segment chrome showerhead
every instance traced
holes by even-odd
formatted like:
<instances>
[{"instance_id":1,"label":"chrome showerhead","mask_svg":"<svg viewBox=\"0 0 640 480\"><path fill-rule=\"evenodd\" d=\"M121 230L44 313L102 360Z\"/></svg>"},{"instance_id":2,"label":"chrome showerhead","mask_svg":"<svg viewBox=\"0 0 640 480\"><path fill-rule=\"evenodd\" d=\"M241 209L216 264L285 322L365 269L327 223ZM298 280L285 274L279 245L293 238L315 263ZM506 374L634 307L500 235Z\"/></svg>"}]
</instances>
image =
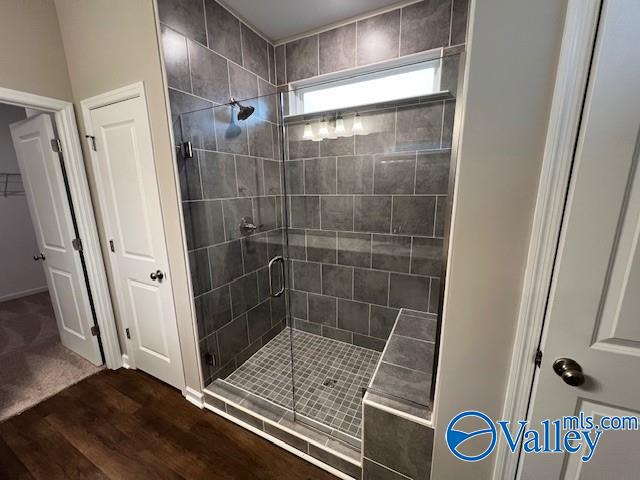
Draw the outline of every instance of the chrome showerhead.
<instances>
[{"instance_id":1,"label":"chrome showerhead","mask_svg":"<svg viewBox=\"0 0 640 480\"><path fill-rule=\"evenodd\" d=\"M231 104L237 106L239 110L237 117L238 120L243 121L249 118L255 111L255 107L251 106L246 106L241 104L233 98L231 98Z\"/></svg>"}]
</instances>

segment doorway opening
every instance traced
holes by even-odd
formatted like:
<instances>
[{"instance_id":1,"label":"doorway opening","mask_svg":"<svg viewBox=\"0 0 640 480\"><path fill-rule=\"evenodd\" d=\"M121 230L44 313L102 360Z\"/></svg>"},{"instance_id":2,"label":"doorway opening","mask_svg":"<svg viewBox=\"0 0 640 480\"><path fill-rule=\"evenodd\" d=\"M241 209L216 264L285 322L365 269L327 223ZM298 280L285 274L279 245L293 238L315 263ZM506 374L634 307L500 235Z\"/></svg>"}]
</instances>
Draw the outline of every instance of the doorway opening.
<instances>
[{"instance_id":1,"label":"doorway opening","mask_svg":"<svg viewBox=\"0 0 640 480\"><path fill-rule=\"evenodd\" d=\"M95 327L95 311L87 280L87 273L83 255L76 240L79 236L64 164L57 141L59 137L52 113L22 106L0 103L0 217L3 233L0 243L0 262L3 271L0 281L0 362L3 366L0 372L0 420L13 416L102 369L104 358Z\"/></svg>"}]
</instances>

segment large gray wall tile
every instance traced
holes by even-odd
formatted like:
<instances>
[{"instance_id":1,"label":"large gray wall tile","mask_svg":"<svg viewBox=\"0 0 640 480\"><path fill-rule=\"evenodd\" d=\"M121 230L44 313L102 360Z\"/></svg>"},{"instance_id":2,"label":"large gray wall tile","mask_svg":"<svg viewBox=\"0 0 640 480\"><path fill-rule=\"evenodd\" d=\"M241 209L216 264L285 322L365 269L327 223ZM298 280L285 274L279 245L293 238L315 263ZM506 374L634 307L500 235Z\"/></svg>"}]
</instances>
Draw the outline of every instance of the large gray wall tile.
<instances>
[{"instance_id":1,"label":"large gray wall tile","mask_svg":"<svg viewBox=\"0 0 640 480\"><path fill-rule=\"evenodd\" d=\"M221 363L224 364L233 359L235 355L244 349L249 343L248 339L247 322L246 315L242 315L229 323L218 332L218 342L220 350Z\"/></svg>"},{"instance_id":2,"label":"large gray wall tile","mask_svg":"<svg viewBox=\"0 0 640 480\"><path fill-rule=\"evenodd\" d=\"M453 45L461 44L466 42L467 17L468 15L468 0L453 0L453 12L451 34L451 40L450 44Z\"/></svg>"},{"instance_id":3,"label":"large gray wall tile","mask_svg":"<svg viewBox=\"0 0 640 480\"><path fill-rule=\"evenodd\" d=\"M442 268L444 253L442 239L433 238L413 237L411 260L411 273L435 277L439 277L442 272Z\"/></svg>"},{"instance_id":4,"label":"large gray wall tile","mask_svg":"<svg viewBox=\"0 0 640 480\"><path fill-rule=\"evenodd\" d=\"M302 319L307 319L307 293L293 290L289 290L289 292L291 303L291 316Z\"/></svg>"},{"instance_id":5,"label":"large gray wall tile","mask_svg":"<svg viewBox=\"0 0 640 480\"><path fill-rule=\"evenodd\" d=\"M307 252L307 260L311 261L327 263L333 264L337 262L337 237L335 232L309 230L306 232Z\"/></svg>"},{"instance_id":6,"label":"large gray wall tile","mask_svg":"<svg viewBox=\"0 0 640 480\"><path fill-rule=\"evenodd\" d=\"M208 253L206 249L200 249L189 252L189 267L194 295L197 296L208 291L212 288Z\"/></svg>"},{"instance_id":7,"label":"large gray wall tile","mask_svg":"<svg viewBox=\"0 0 640 480\"><path fill-rule=\"evenodd\" d=\"M430 282L428 277L390 273L390 282L389 305L393 307L402 308L408 308L423 311L428 311L429 293Z\"/></svg>"},{"instance_id":8,"label":"large gray wall tile","mask_svg":"<svg viewBox=\"0 0 640 480\"><path fill-rule=\"evenodd\" d=\"M236 158L237 180L238 186L238 195L245 197L252 197L264 195L262 160L254 157L242 156L238 155Z\"/></svg>"},{"instance_id":9,"label":"large gray wall tile","mask_svg":"<svg viewBox=\"0 0 640 480\"><path fill-rule=\"evenodd\" d=\"M209 47L218 53L238 64L242 64L242 56L240 34L240 21L223 7L213 0L205 0L206 19Z\"/></svg>"},{"instance_id":10,"label":"large gray wall tile","mask_svg":"<svg viewBox=\"0 0 640 480\"><path fill-rule=\"evenodd\" d=\"M441 101L424 105L403 107L398 109L397 120L396 149L399 151L405 151L428 150L441 148L441 140L443 116L443 106Z\"/></svg>"},{"instance_id":11,"label":"large gray wall tile","mask_svg":"<svg viewBox=\"0 0 640 480\"><path fill-rule=\"evenodd\" d=\"M353 280L353 269L349 267L322 264L322 294L349 299L352 298Z\"/></svg>"},{"instance_id":12,"label":"large gray wall tile","mask_svg":"<svg viewBox=\"0 0 640 480\"><path fill-rule=\"evenodd\" d=\"M390 308L375 305L371 305L370 325L371 335L378 338L386 340L389 336L394 325L399 311L398 309Z\"/></svg>"},{"instance_id":13,"label":"large gray wall tile","mask_svg":"<svg viewBox=\"0 0 640 480\"><path fill-rule=\"evenodd\" d=\"M187 239L187 244L189 249L195 249L220 243L224 241L224 232L221 201L195 201L193 202L185 202L182 210L188 210L185 220L185 227Z\"/></svg>"},{"instance_id":14,"label":"large gray wall tile","mask_svg":"<svg viewBox=\"0 0 640 480\"><path fill-rule=\"evenodd\" d=\"M336 157L325 157L321 158L304 160L305 184L305 193L310 194L327 194L336 193Z\"/></svg>"},{"instance_id":15,"label":"large gray wall tile","mask_svg":"<svg viewBox=\"0 0 640 480\"><path fill-rule=\"evenodd\" d=\"M354 227L354 200L353 196L321 196L321 223L322 229L348 231L352 231Z\"/></svg>"},{"instance_id":16,"label":"large gray wall tile","mask_svg":"<svg viewBox=\"0 0 640 480\"><path fill-rule=\"evenodd\" d=\"M370 267L371 263L371 235L360 233L348 233L338 232L338 264L345 265L363 267Z\"/></svg>"},{"instance_id":17,"label":"large gray wall tile","mask_svg":"<svg viewBox=\"0 0 640 480\"><path fill-rule=\"evenodd\" d=\"M388 295L388 291L389 273L387 272L365 269L356 268L354 271L354 299L380 305L387 305Z\"/></svg>"},{"instance_id":18,"label":"large gray wall tile","mask_svg":"<svg viewBox=\"0 0 640 480\"><path fill-rule=\"evenodd\" d=\"M199 162L200 163L201 152L194 150L194 157L189 159L183 157L181 150L177 154L177 164L180 183L181 199L184 200L198 200L203 198L202 187Z\"/></svg>"},{"instance_id":19,"label":"large gray wall tile","mask_svg":"<svg viewBox=\"0 0 640 480\"><path fill-rule=\"evenodd\" d=\"M199 330L202 329L201 336L205 335L209 335L228 323L232 320L231 306L229 288L228 286L224 286L213 290L195 299L195 304Z\"/></svg>"},{"instance_id":20,"label":"large gray wall tile","mask_svg":"<svg viewBox=\"0 0 640 480\"><path fill-rule=\"evenodd\" d=\"M324 325L335 327L336 325L336 298L308 293L308 318L310 322L318 323Z\"/></svg>"},{"instance_id":21,"label":"large gray wall tile","mask_svg":"<svg viewBox=\"0 0 640 480\"><path fill-rule=\"evenodd\" d=\"M396 108L378 111L374 111L361 114L363 128L366 134L356 136L355 153L359 155L364 154L391 153L396 150Z\"/></svg>"},{"instance_id":22,"label":"large gray wall tile","mask_svg":"<svg viewBox=\"0 0 640 480\"><path fill-rule=\"evenodd\" d=\"M227 284L244 274L243 270L240 241L233 241L215 246L209 248L209 259L212 278L214 288Z\"/></svg>"},{"instance_id":23,"label":"large gray wall tile","mask_svg":"<svg viewBox=\"0 0 640 480\"><path fill-rule=\"evenodd\" d=\"M449 41L451 6L451 0L425 0L402 8L402 19L400 56L407 55L440 47L447 46Z\"/></svg>"},{"instance_id":24,"label":"large gray wall tile","mask_svg":"<svg viewBox=\"0 0 640 480\"><path fill-rule=\"evenodd\" d=\"M320 198L317 196L291 196L290 201L291 206L290 213L291 226L294 228L303 228L320 229Z\"/></svg>"},{"instance_id":25,"label":"large gray wall tile","mask_svg":"<svg viewBox=\"0 0 640 480\"><path fill-rule=\"evenodd\" d=\"M320 264L297 261L292 261L293 275L293 287L298 290L317 293L321 293L321 275Z\"/></svg>"},{"instance_id":26,"label":"large gray wall tile","mask_svg":"<svg viewBox=\"0 0 640 480\"><path fill-rule=\"evenodd\" d=\"M206 46L206 33L203 2L200 0L158 0L158 6L160 22L165 24L192 39Z\"/></svg>"},{"instance_id":27,"label":"large gray wall tile","mask_svg":"<svg viewBox=\"0 0 640 480\"><path fill-rule=\"evenodd\" d=\"M223 57L194 42L189 42L189 51L191 63L191 74L193 86L193 93L218 103L228 103L230 98L229 81L227 66L227 60Z\"/></svg>"},{"instance_id":28,"label":"large gray wall tile","mask_svg":"<svg viewBox=\"0 0 640 480\"><path fill-rule=\"evenodd\" d=\"M415 193L430 194L447 194L449 185L450 158L451 154L448 150L444 152L420 152L417 157L416 180L416 189Z\"/></svg>"},{"instance_id":29,"label":"large gray wall tile","mask_svg":"<svg viewBox=\"0 0 640 480\"><path fill-rule=\"evenodd\" d=\"M247 313L248 333L249 341L253 342L258 339L268 331L271 327L271 323L270 300L266 300L255 307Z\"/></svg>"},{"instance_id":30,"label":"large gray wall tile","mask_svg":"<svg viewBox=\"0 0 640 480\"><path fill-rule=\"evenodd\" d=\"M318 75L318 35L312 35L286 44L286 75L288 83Z\"/></svg>"},{"instance_id":31,"label":"large gray wall tile","mask_svg":"<svg viewBox=\"0 0 640 480\"><path fill-rule=\"evenodd\" d=\"M338 328L356 333L367 335L369 334L369 304L365 303L340 299L338 301Z\"/></svg>"},{"instance_id":32,"label":"large gray wall tile","mask_svg":"<svg viewBox=\"0 0 640 480\"><path fill-rule=\"evenodd\" d=\"M407 194L414 193L414 184L416 164L416 155L413 153L409 154L398 154L376 155L374 162L374 194L380 194L404 193Z\"/></svg>"},{"instance_id":33,"label":"large gray wall tile","mask_svg":"<svg viewBox=\"0 0 640 480\"><path fill-rule=\"evenodd\" d=\"M242 44L242 48L244 63L244 67L252 71L266 80L270 79L269 78L268 49L268 45L266 41L243 23L241 26Z\"/></svg>"},{"instance_id":34,"label":"large gray wall tile","mask_svg":"<svg viewBox=\"0 0 640 480\"><path fill-rule=\"evenodd\" d=\"M161 31L166 73L167 75L168 85L186 92L191 92L191 82L187 49L187 42L185 37L161 24Z\"/></svg>"},{"instance_id":35,"label":"large gray wall tile","mask_svg":"<svg viewBox=\"0 0 640 480\"><path fill-rule=\"evenodd\" d=\"M394 235L378 235L373 235L372 256L372 267L376 269L386 270L400 272L409 272L411 252L411 237Z\"/></svg>"},{"instance_id":36,"label":"large gray wall tile","mask_svg":"<svg viewBox=\"0 0 640 480\"><path fill-rule=\"evenodd\" d=\"M355 231L389 233L391 225L391 196L356 196L354 208L354 227Z\"/></svg>"},{"instance_id":37,"label":"large gray wall tile","mask_svg":"<svg viewBox=\"0 0 640 480\"><path fill-rule=\"evenodd\" d=\"M244 263L245 272L250 272L258 269L268 264L267 249L267 238L265 234L259 234L246 237L241 240L242 244L242 256Z\"/></svg>"},{"instance_id":38,"label":"large gray wall tile","mask_svg":"<svg viewBox=\"0 0 640 480\"><path fill-rule=\"evenodd\" d=\"M275 50L276 74L276 81L277 85L282 85L288 82L286 81L285 60L285 45L278 45Z\"/></svg>"},{"instance_id":39,"label":"large gray wall tile","mask_svg":"<svg viewBox=\"0 0 640 480\"><path fill-rule=\"evenodd\" d=\"M339 157L337 160L337 193L342 194L368 194L373 193L373 157L369 155L362 155L358 156L351 156Z\"/></svg>"},{"instance_id":40,"label":"large gray wall tile","mask_svg":"<svg viewBox=\"0 0 640 480\"><path fill-rule=\"evenodd\" d=\"M234 281L231 285L231 293L232 307L234 316L241 315L258 304L259 300L257 286L257 273L252 273Z\"/></svg>"},{"instance_id":41,"label":"large gray wall tile","mask_svg":"<svg viewBox=\"0 0 640 480\"><path fill-rule=\"evenodd\" d=\"M345 69L355 67L356 45L356 30L355 23L351 23L319 34L319 65L320 69L319 74L324 74L334 72Z\"/></svg>"},{"instance_id":42,"label":"large gray wall tile","mask_svg":"<svg viewBox=\"0 0 640 480\"><path fill-rule=\"evenodd\" d=\"M216 198L233 197L237 196L236 173L234 156L229 154L214 152L199 152L198 154L202 179L203 197L212 199Z\"/></svg>"},{"instance_id":43,"label":"large gray wall tile","mask_svg":"<svg viewBox=\"0 0 640 480\"><path fill-rule=\"evenodd\" d=\"M364 65L373 63L398 57L399 52L400 14L400 10L395 10L369 18L357 22L357 65Z\"/></svg>"},{"instance_id":44,"label":"large gray wall tile","mask_svg":"<svg viewBox=\"0 0 640 480\"><path fill-rule=\"evenodd\" d=\"M411 478L426 478L430 469L433 444L433 429L381 410L365 405L364 410L364 456L389 467ZM397 448L390 449L388 445L396 445Z\"/></svg>"},{"instance_id":45,"label":"large gray wall tile","mask_svg":"<svg viewBox=\"0 0 640 480\"><path fill-rule=\"evenodd\" d=\"M434 227L435 205L435 197L427 196L399 196L394 198L393 205L393 220L392 231L394 234L411 235L424 235L429 236L433 235Z\"/></svg>"},{"instance_id":46,"label":"large gray wall tile","mask_svg":"<svg viewBox=\"0 0 640 480\"><path fill-rule=\"evenodd\" d=\"M233 63L229 63L230 95L237 100L242 101L248 99L254 99L259 96L258 87L258 77L249 71ZM257 107L257 103L253 101L243 102Z\"/></svg>"}]
</instances>

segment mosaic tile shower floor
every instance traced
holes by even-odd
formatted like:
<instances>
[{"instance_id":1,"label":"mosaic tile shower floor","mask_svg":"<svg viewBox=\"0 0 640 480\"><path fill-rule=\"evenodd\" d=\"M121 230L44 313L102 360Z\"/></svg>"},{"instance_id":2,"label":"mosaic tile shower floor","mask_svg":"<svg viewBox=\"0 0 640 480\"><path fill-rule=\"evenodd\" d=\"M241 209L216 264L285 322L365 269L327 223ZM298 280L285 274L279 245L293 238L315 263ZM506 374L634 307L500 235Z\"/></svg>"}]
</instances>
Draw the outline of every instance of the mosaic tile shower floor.
<instances>
[{"instance_id":1,"label":"mosaic tile shower floor","mask_svg":"<svg viewBox=\"0 0 640 480\"><path fill-rule=\"evenodd\" d=\"M289 409L293 409L293 391L291 375L291 352L293 348L296 409L298 413L325 425L357 438L361 436L361 414L362 388L367 385L375 369L380 353L375 351L293 329L293 343L289 339L290 331L286 328L226 379L229 383Z\"/></svg>"}]
</instances>

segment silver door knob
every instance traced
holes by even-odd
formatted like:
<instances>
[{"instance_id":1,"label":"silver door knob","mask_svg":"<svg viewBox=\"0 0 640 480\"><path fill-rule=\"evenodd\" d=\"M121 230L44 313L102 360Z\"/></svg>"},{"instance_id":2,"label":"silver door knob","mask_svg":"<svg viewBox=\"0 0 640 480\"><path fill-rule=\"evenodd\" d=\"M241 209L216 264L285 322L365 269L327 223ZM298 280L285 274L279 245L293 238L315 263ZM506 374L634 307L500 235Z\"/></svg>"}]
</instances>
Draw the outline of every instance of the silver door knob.
<instances>
[{"instance_id":1,"label":"silver door knob","mask_svg":"<svg viewBox=\"0 0 640 480\"><path fill-rule=\"evenodd\" d=\"M157 272L153 272L150 274L150 278L154 281L156 281L161 282L164 277L164 273L160 270L155 271Z\"/></svg>"},{"instance_id":2,"label":"silver door knob","mask_svg":"<svg viewBox=\"0 0 640 480\"><path fill-rule=\"evenodd\" d=\"M38 261L40 260L44 261L45 259L45 257L43 253L38 254L40 255L34 255L33 258L34 261Z\"/></svg>"},{"instance_id":3,"label":"silver door knob","mask_svg":"<svg viewBox=\"0 0 640 480\"><path fill-rule=\"evenodd\" d=\"M574 387L581 386L585 381L585 377L582 368L575 360L568 358L559 358L553 362L553 369L556 374L561 377L564 382L569 385Z\"/></svg>"}]
</instances>

